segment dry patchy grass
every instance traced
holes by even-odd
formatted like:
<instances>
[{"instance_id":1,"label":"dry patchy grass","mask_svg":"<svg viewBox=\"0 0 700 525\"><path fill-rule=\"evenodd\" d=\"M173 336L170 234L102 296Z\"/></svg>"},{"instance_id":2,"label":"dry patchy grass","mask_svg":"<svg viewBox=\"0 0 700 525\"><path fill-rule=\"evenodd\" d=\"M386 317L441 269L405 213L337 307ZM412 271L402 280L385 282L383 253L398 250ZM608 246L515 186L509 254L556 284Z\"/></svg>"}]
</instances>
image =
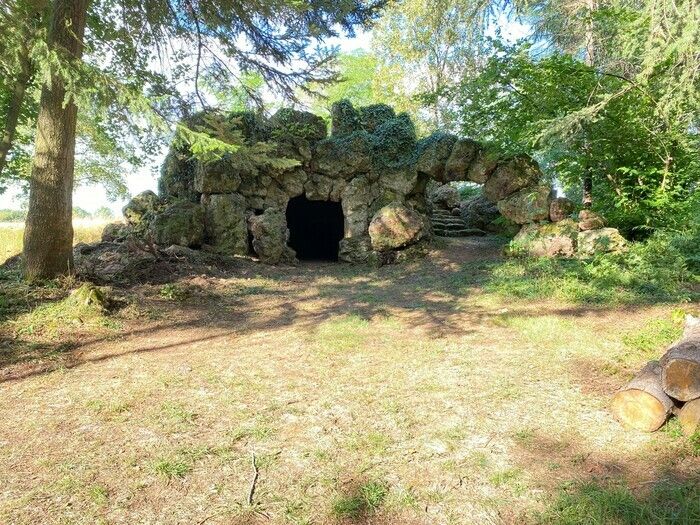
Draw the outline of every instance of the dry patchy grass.
<instances>
[{"instance_id":1,"label":"dry patchy grass","mask_svg":"<svg viewBox=\"0 0 700 525\"><path fill-rule=\"evenodd\" d=\"M682 437L674 426L651 436L623 430L606 411L610 394L645 360L678 334L677 305L608 309L543 302L509 302L480 288L479 264L498 258L499 245L488 240L452 240L423 262L374 270L337 265L302 265L297 268L267 268L250 263L228 279L196 277L166 287L143 286L129 292L117 326L106 331L78 324L55 344L72 343L62 359L15 361L0 369L0 469L4 478L0 493L0 523L130 523L285 524L368 523L376 524L567 523L654 523L694 523L700 511L692 484L700 466L700 446ZM15 333L4 345L52 344L44 335ZM252 497L253 456L258 473Z\"/></svg>"},{"instance_id":2,"label":"dry patchy grass","mask_svg":"<svg viewBox=\"0 0 700 525\"><path fill-rule=\"evenodd\" d=\"M0 264L4 263L7 259L21 252L24 227L23 223L0 223ZM74 240L75 244L82 242L89 243L97 241L100 239L102 231L106 223L99 221L83 221L74 223Z\"/></svg>"}]
</instances>

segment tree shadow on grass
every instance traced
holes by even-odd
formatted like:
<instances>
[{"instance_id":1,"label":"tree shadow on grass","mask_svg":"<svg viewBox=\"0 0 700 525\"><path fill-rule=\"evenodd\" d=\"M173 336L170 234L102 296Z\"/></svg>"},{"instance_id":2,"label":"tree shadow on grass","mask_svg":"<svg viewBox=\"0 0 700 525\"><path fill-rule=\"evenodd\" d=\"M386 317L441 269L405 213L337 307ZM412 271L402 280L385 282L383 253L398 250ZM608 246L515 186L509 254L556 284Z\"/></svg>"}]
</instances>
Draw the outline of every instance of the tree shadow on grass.
<instances>
[{"instance_id":1,"label":"tree shadow on grass","mask_svg":"<svg viewBox=\"0 0 700 525\"><path fill-rule=\"evenodd\" d=\"M522 522L549 524L623 524L627 525L658 524L685 524L700 523L700 443L693 438L664 434L665 447L653 442L639 444L639 448L631 457L623 455L612 457L580 439L562 438L547 432L538 431L518 439L512 453L518 465L530 474L536 485L548 494L543 507L522 517Z\"/></svg>"},{"instance_id":2,"label":"tree shadow on grass","mask_svg":"<svg viewBox=\"0 0 700 525\"><path fill-rule=\"evenodd\" d=\"M552 503L533 519L537 523L557 525L594 524L637 525L650 524L689 524L700 523L700 486L697 481L680 481L662 480L643 493L634 493L627 484L611 481L591 481L574 483L561 489Z\"/></svg>"},{"instance_id":3,"label":"tree shadow on grass","mask_svg":"<svg viewBox=\"0 0 700 525\"><path fill-rule=\"evenodd\" d=\"M172 350L193 345L197 342L228 338L233 342L239 337L253 333L272 333L293 327L296 333L312 334L325 322L352 316L367 320L386 318L399 319L414 330L420 330L431 340L472 334L497 319L503 306L502 301L491 306L464 302L483 292L482 284L492 277L493 265L502 261L503 239L486 237L454 240L435 250L426 258L405 264L375 268L328 263L302 263L296 267L284 266L272 267L239 260L236 271L226 276L193 276L178 280L192 292L184 301L158 305L166 311L166 321L126 321L124 330L102 334L66 334L65 339L55 344L6 336L0 343L5 352L0 357L0 381L31 376L60 367L73 368L87 362L101 361L129 354ZM577 306L553 304L547 308L547 314L574 317L601 310L600 306L582 304ZM511 315L538 316L543 312L521 301L507 306ZM54 357L45 363L35 363L42 351ZM108 344L118 337L119 344Z\"/></svg>"}]
</instances>

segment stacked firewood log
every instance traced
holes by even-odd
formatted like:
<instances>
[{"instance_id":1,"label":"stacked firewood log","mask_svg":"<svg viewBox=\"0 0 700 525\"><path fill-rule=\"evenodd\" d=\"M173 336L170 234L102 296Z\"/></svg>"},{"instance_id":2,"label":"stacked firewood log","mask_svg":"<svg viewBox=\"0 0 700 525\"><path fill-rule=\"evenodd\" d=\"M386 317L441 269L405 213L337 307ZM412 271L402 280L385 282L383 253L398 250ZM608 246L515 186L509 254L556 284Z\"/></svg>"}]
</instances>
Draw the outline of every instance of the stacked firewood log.
<instances>
[{"instance_id":1,"label":"stacked firewood log","mask_svg":"<svg viewBox=\"0 0 700 525\"><path fill-rule=\"evenodd\" d=\"M648 432L657 431L671 415L677 415L684 434L691 435L700 430L700 317L687 316L686 325L682 339L672 345L658 361L651 361L637 374L631 382L617 392L612 401L611 409L616 418L625 426Z\"/></svg>"}]
</instances>

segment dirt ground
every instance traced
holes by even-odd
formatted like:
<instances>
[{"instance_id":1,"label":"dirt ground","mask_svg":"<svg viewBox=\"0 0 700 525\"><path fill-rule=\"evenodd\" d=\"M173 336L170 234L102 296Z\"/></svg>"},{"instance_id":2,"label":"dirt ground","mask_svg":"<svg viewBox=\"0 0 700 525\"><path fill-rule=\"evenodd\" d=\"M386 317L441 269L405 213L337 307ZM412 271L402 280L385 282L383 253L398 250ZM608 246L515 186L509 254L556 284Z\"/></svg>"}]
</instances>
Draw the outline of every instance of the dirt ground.
<instances>
[{"instance_id":1,"label":"dirt ground","mask_svg":"<svg viewBox=\"0 0 700 525\"><path fill-rule=\"evenodd\" d=\"M144 285L123 292L130 305L113 324L94 329L68 328L41 347L48 357L17 360L0 367L0 524L229 524L268 523L485 524L542 522L564 488L583 482L624 485L641 498L657 483L697 481L700 459L673 427L650 435L624 430L606 410L611 395L648 356L630 349L629 338L660 319L668 319L677 305L614 308L508 301L482 290L480 265L500 258L501 241L489 238L448 240L422 261L372 270L325 262L273 268L243 260L230 277L192 276L163 291L162 286ZM23 336L13 336L3 344L16 345ZM183 290L176 300L167 290Z\"/></svg>"}]
</instances>

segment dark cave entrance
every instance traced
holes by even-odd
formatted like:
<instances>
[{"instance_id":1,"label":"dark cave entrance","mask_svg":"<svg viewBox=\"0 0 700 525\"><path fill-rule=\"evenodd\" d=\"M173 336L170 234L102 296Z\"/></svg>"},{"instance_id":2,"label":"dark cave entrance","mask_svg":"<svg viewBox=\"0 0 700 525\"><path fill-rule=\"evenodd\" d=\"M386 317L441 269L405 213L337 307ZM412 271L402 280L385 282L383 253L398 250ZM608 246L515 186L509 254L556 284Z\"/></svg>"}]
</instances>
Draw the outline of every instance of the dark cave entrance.
<instances>
[{"instance_id":1,"label":"dark cave entrance","mask_svg":"<svg viewBox=\"0 0 700 525\"><path fill-rule=\"evenodd\" d=\"M341 204L337 202L308 200L304 194L289 200L286 212L287 223L290 233L289 246L295 250L299 260L315 260L338 261L339 242L344 236L344 218Z\"/></svg>"}]
</instances>

